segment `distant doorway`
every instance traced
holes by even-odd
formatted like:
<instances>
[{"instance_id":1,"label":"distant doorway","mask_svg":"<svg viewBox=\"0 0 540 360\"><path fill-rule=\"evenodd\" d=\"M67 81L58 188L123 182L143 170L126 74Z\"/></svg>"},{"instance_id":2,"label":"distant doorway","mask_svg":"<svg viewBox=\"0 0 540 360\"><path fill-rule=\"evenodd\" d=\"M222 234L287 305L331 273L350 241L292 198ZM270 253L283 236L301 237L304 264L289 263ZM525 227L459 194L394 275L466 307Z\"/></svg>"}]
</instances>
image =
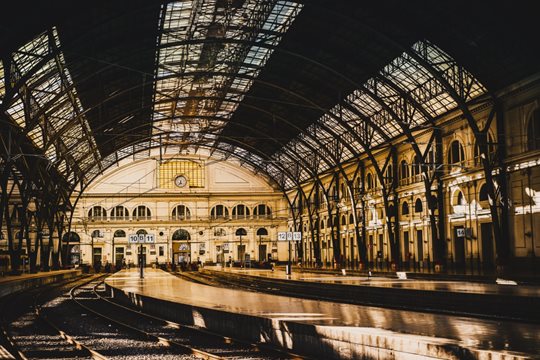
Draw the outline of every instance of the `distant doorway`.
<instances>
[{"instance_id":1,"label":"distant doorway","mask_svg":"<svg viewBox=\"0 0 540 360\"><path fill-rule=\"evenodd\" d=\"M482 252L482 263L485 268L494 268L494 253L493 238L492 223L481 223Z\"/></svg>"},{"instance_id":2,"label":"distant doorway","mask_svg":"<svg viewBox=\"0 0 540 360\"><path fill-rule=\"evenodd\" d=\"M423 247L423 234L422 230L417 230L417 244L418 262L422 262L424 260Z\"/></svg>"},{"instance_id":3,"label":"distant doorway","mask_svg":"<svg viewBox=\"0 0 540 360\"><path fill-rule=\"evenodd\" d=\"M124 247L116 247L115 250L115 265L119 268L122 264L124 257Z\"/></svg>"},{"instance_id":4,"label":"distant doorway","mask_svg":"<svg viewBox=\"0 0 540 360\"><path fill-rule=\"evenodd\" d=\"M101 265L102 251L102 249L100 248L95 247L93 250L93 264L96 265Z\"/></svg>"},{"instance_id":5,"label":"distant doorway","mask_svg":"<svg viewBox=\"0 0 540 360\"><path fill-rule=\"evenodd\" d=\"M465 231L464 227L460 226L458 227L454 227L454 236L455 252L454 250L455 258L455 263L457 267L465 267L465 242L464 244L465 236Z\"/></svg>"},{"instance_id":6,"label":"distant doorway","mask_svg":"<svg viewBox=\"0 0 540 360\"><path fill-rule=\"evenodd\" d=\"M267 249L267 245L265 244L260 244L258 250L259 248L259 261L264 261L266 256Z\"/></svg>"}]
</instances>

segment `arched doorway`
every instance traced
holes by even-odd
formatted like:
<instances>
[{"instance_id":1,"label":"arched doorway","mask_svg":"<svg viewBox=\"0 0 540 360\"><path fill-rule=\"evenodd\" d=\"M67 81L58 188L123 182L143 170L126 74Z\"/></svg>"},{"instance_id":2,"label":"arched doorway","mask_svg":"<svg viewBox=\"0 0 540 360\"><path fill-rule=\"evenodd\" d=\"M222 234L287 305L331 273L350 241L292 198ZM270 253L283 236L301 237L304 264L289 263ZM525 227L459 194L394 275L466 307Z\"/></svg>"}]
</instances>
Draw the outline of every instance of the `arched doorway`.
<instances>
[{"instance_id":1,"label":"arched doorway","mask_svg":"<svg viewBox=\"0 0 540 360\"><path fill-rule=\"evenodd\" d=\"M246 229L242 228L238 228L235 233L236 236L239 237L239 242L240 242L237 248L238 260L239 261L240 261L242 268L244 265L245 261L249 261L249 254L246 254L246 247L244 243L243 245L242 238L243 236L247 236L247 232Z\"/></svg>"},{"instance_id":2,"label":"arched doorway","mask_svg":"<svg viewBox=\"0 0 540 360\"><path fill-rule=\"evenodd\" d=\"M185 229L178 229L173 233L172 238L173 262L175 261L179 264L185 264L191 262L191 243L190 245L191 236L189 232Z\"/></svg>"},{"instance_id":3,"label":"arched doorway","mask_svg":"<svg viewBox=\"0 0 540 360\"><path fill-rule=\"evenodd\" d=\"M65 257L66 264L70 266L79 265L81 260L80 237L77 233L73 232L66 232L62 237L62 250Z\"/></svg>"},{"instance_id":4,"label":"arched doorway","mask_svg":"<svg viewBox=\"0 0 540 360\"><path fill-rule=\"evenodd\" d=\"M269 253L267 257L267 244L263 244L263 242L267 241L268 232L267 229L263 228L259 228L256 233L257 236L259 241L258 250L258 260L261 262L266 260L266 259L272 257Z\"/></svg>"}]
</instances>

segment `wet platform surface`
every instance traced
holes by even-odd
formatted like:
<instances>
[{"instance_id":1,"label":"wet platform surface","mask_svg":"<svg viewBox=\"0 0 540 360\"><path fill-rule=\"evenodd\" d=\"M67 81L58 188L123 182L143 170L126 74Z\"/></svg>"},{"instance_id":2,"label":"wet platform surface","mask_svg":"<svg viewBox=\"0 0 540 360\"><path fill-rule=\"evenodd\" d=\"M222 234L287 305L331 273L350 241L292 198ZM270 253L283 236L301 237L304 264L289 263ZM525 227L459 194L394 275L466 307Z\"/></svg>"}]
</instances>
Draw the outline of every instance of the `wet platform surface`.
<instances>
[{"instance_id":1,"label":"wet platform surface","mask_svg":"<svg viewBox=\"0 0 540 360\"><path fill-rule=\"evenodd\" d=\"M343 304L286 297L213 287L185 281L160 270L146 269L144 279L139 279L139 274L136 269L122 271L110 277L105 281L111 286L128 292L175 302L230 312L257 316L280 320L286 320L317 325L340 327L351 327L374 332L381 331L418 336L452 339L466 346L501 351L508 350L540 356L540 325L508 321L496 321L420 312L387 309L375 307ZM539 311L537 308L530 311Z\"/></svg>"},{"instance_id":2,"label":"wet platform surface","mask_svg":"<svg viewBox=\"0 0 540 360\"><path fill-rule=\"evenodd\" d=\"M316 273L293 271L291 275L287 275L285 271L281 269L270 270L252 269L246 269L211 266L205 268L209 270L223 271L241 274L286 280L307 281L321 283L332 283L363 286L409 289L411 290L434 291L456 292L482 294L540 297L540 286L520 285L504 285L457 281L432 280L407 279L403 280L394 278L382 277L376 277L356 276Z\"/></svg>"}]
</instances>

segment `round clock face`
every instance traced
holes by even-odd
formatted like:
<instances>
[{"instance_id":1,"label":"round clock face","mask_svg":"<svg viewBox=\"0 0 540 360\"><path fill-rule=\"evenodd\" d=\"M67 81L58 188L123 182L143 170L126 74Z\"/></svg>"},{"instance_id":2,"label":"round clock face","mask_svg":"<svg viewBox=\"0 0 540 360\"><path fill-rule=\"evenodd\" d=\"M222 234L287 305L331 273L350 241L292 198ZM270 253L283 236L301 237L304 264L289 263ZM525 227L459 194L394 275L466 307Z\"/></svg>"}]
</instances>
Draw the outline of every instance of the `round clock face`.
<instances>
[{"instance_id":1,"label":"round clock face","mask_svg":"<svg viewBox=\"0 0 540 360\"><path fill-rule=\"evenodd\" d=\"M187 183L187 178L185 176L181 175L175 178L175 185L178 187L184 187Z\"/></svg>"}]
</instances>

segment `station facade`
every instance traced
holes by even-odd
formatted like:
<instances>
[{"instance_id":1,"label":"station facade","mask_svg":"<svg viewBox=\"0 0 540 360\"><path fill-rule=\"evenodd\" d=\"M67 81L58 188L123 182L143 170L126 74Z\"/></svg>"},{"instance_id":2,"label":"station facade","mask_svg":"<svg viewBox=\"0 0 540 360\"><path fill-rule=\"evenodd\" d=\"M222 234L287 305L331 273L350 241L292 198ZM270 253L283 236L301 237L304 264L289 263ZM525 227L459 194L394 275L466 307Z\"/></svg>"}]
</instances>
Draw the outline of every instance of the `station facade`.
<instances>
[{"instance_id":1,"label":"station facade","mask_svg":"<svg viewBox=\"0 0 540 360\"><path fill-rule=\"evenodd\" d=\"M196 262L218 264L234 262L238 265L257 266L252 262L284 260L287 255L284 245L277 243L277 232L286 229L286 215L287 207L282 193L275 190L264 180L228 161L215 161L198 157L180 156L169 156L160 158L152 157L134 162L130 159L104 175L83 194L77 203L72 224L69 251L72 255L70 261L88 264L138 264L139 245L130 243L129 236L136 234L153 234L154 243L144 243L142 251L146 264L187 263ZM68 232L64 236L64 245L68 242Z\"/></svg>"},{"instance_id":2,"label":"station facade","mask_svg":"<svg viewBox=\"0 0 540 360\"><path fill-rule=\"evenodd\" d=\"M504 170L505 185L498 178L494 180L496 197L508 196L508 201L498 203L491 199L486 187L486 176L475 134L462 112L458 110L443 115L436 120L437 137L432 129L415 133L415 140L426 157L419 159L405 135L373 151L373 162L367 154L321 176L319 181L311 182L289 192L288 196L296 201L293 210L297 215L289 218L288 228L303 230L303 254L307 263L334 266L360 267L362 262L361 249L365 238L365 261L375 268L387 269L398 264L401 268L422 270L444 265L450 269L487 270L497 267L499 247L507 247L514 267L529 269L535 266L540 250L539 192L540 188L540 87L535 77L501 92L496 111L491 103L474 106L471 111L480 129L488 123L487 144L489 163L502 165L489 168L494 178ZM490 204L495 204L497 212L503 216L498 221L508 225L500 245L495 240ZM429 182L434 204L430 210L427 196L424 169L428 176L436 174ZM434 240L437 236L443 245L443 258L436 259ZM392 241L394 241L398 256L393 256Z\"/></svg>"}]
</instances>

